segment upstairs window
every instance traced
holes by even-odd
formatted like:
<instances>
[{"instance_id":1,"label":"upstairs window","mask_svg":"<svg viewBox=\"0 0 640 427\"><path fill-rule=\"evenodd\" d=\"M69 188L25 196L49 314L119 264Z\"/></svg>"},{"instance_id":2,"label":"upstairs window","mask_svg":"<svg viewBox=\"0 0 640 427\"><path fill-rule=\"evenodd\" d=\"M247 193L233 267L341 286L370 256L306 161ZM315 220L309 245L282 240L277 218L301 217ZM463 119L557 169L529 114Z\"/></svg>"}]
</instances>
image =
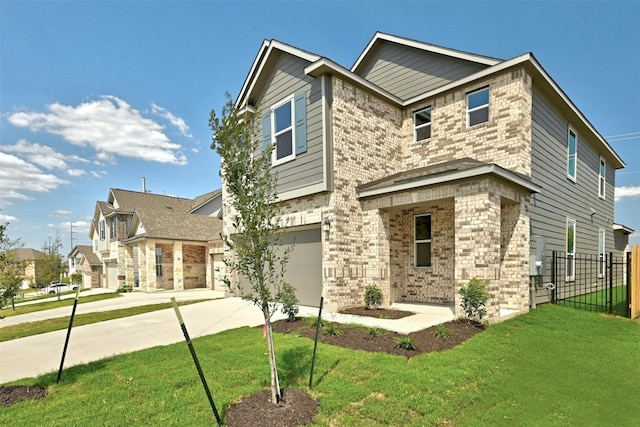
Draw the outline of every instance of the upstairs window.
<instances>
[{"instance_id":1,"label":"upstairs window","mask_svg":"<svg viewBox=\"0 0 640 427\"><path fill-rule=\"evenodd\" d=\"M566 281L575 281L575 268L576 228L576 220L567 218L566 227Z\"/></svg>"},{"instance_id":2,"label":"upstairs window","mask_svg":"<svg viewBox=\"0 0 640 427\"><path fill-rule=\"evenodd\" d=\"M431 106L421 110L414 113L414 142L416 142L429 139L431 136Z\"/></svg>"},{"instance_id":3,"label":"upstairs window","mask_svg":"<svg viewBox=\"0 0 640 427\"><path fill-rule=\"evenodd\" d=\"M307 152L306 106L306 101L305 92L301 92L282 101L272 106L268 113L264 115L262 120L263 142L263 151L267 149L269 145L273 145L271 163L275 166L295 159L295 156Z\"/></svg>"},{"instance_id":4,"label":"upstairs window","mask_svg":"<svg viewBox=\"0 0 640 427\"><path fill-rule=\"evenodd\" d=\"M571 180L576 181L577 157L577 136L574 130L570 128L568 130L567 161L567 175Z\"/></svg>"},{"instance_id":5,"label":"upstairs window","mask_svg":"<svg viewBox=\"0 0 640 427\"><path fill-rule=\"evenodd\" d=\"M467 94L467 127L471 127L480 124L488 122L489 116L489 88L486 87Z\"/></svg>"},{"instance_id":6,"label":"upstairs window","mask_svg":"<svg viewBox=\"0 0 640 427\"><path fill-rule=\"evenodd\" d=\"M599 197L603 199L605 198L606 176L606 164L605 160L601 157L600 156L599 171Z\"/></svg>"},{"instance_id":7,"label":"upstairs window","mask_svg":"<svg viewBox=\"0 0 640 427\"><path fill-rule=\"evenodd\" d=\"M414 217L415 226L414 243L414 263L415 267L431 267L431 214L425 214L423 215L418 215Z\"/></svg>"},{"instance_id":8,"label":"upstairs window","mask_svg":"<svg viewBox=\"0 0 640 427\"><path fill-rule=\"evenodd\" d=\"M274 145L274 163L281 161L285 161L292 157L294 152L293 147L293 99L287 100L287 102L273 110L272 119L273 130L274 129L272 142Z\"/></svg>"},{"instance_id":9,"label":"upstairs window","mask_svg":"<svg viewBox=\"0 0 640 427\"><path fill-rule=\"evenodd\" d=\"M112 238L116 238L117 236L117 217L112 217L110 223L110 237Z\"/></svg>"},{"instance_id":10,"label":"upstairs window","mask_svg":"<svg viewBox=\"0 0 640 427\"><path fill-rule=\"evenodd\" d=\"M163 275L162 272L162 248L156 248L155 251L156 274L156 276L160 277Z\"/></svg>"},{"instance_id":11,"label":"upstairs window","mask_svg":"<svg viewBox=\"0 0 640 427\"><path fill-rule=\"evenodd\" d=\"M106 236L105 235L106 223L104 219L99 221L99 237L101 241L104 241Z\"/></svg>"}]
</instances>

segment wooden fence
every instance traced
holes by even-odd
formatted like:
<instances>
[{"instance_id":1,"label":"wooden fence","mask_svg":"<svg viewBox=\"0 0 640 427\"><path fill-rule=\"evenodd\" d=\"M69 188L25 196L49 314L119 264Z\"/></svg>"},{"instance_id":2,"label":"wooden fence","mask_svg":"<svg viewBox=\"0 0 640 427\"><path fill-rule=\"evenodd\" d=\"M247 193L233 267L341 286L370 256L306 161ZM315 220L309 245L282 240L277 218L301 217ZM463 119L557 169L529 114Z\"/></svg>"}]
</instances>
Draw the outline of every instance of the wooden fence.
<instances>
[{"instance_id":1,"label":"wooden fence","mask_svg":"<svg viewBox=\"0 0 640 427\"><path fill-rule=\"evenodd\" d=\"M630 304L631 318L634 319L640 316L640 246L633 246L631 253L631 283Z\"/></svg>"}]
</instances>

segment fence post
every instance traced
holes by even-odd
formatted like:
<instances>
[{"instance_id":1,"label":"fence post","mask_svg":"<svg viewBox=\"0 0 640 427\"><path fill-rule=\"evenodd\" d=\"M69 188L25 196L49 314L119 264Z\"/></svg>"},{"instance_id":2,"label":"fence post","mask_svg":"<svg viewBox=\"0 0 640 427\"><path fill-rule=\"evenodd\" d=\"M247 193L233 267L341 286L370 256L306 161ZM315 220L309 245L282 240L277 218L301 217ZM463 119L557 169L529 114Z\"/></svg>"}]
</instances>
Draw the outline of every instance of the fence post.
<instances>
[{"instance_id":1,"label":"fence post","mask_svg":"<svg viewBox=\"0 0 640 427\"><path fill-rule=\"evenodd\" d=\"M631 276L630 287L632 287L632 291L631 304L632 307L631 312L631 318L637 318L640 314L640 246L633 246L631 252L631 263L629 267L632 271Z\"/></svg>"},{"instance_id":2,"label":"fence post","mask_svg":"<svg viewBox=\"0 0 640 427\"><path fill-rule=\"evenodd\" d=\"M628 310L627 308L628 314L627 312L629 318L633 318L633 310L632 305L633 301L632 292L631 271L632 263L631 265L632 256L632 252L627 252L625 262L626 263L625 267L626 277L627 304Z\"/></svg>"},{"instance_id":3,"label":"fence post","mask_svg":"<svg viewBox=\"0 0 640 427\"><path fill-rule=\"evenodd\" d=\"M553 289L551 295L551 299L552 303L555 303L556 290L558 286L556 282L557 258L557 252L553 250L552 255L552 264L551 279L551 283L555 284L555 289Z\"/></svg>"},{"instance_id":4,"label":"fence post","mask_svg":"<svg viewBox=\"0 0 640 427\"><path fill-rule=\"evenodd\" d=\"M608 274L609 280L609 308L609 314L613 314L613 278L614 274L613 267L613 252L609 253L609 276Z\"/></svg>"}]
</instances>

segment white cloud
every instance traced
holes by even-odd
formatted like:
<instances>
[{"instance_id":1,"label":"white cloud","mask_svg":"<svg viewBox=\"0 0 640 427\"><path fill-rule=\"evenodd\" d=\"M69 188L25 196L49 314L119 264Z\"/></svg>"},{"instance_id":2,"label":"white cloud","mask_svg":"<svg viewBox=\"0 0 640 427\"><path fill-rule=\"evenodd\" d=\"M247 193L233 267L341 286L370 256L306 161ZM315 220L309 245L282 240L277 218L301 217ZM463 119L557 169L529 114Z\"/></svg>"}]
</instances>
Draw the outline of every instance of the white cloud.
<instances>
[{"instance_id":1,"label":"white cloud","mask_svg":"<svg viewBox=\"0 0 640 427\"><path fill-rule=\"evenodd\" d=\"M625 186L621 187L615 187L615 196L614 198L616 202L628 197L640 197L640 186Z\"/></svg>"},{"instance_id":2,"label":"white cloud","mask_svg":"<svg viewBox=\"0 0 640 427\"><path fill-rule=\"evenodd\" d=\"M73 214L71 213L73 212L66 210L56 210L51 213L55 216L62 217L68 217Z\"/></svg>"},{"instance_id":3,"label":"white cloud","mask_svg":"<svg viewBox=\"0 0 640 427\"><path fill-rule=\"evenodd\" d=\"M32 163L34 163L49 170L53 169L64 170L68 167L65 159L65 155L56 151L50 147L36 143L31 143L23 139L12 145L0 145L0 150L9 153L13 153L23 155Z\"/></svg>"},{"instance_id":4,"label":"white cloud","mask_svg":"<svg viewBox=\"0 0 640 427\"><path fill-rule=\"evenodd\" d=\"M0 214L0 223L3 224L10 222L14 222L17 221L17 218L13 216L8 215Z\"/></svg>"},{"instance_id":5,"label":"white cloud","mask_svg":"<svg viewBox=\"0 0 640 427\"><path fill-rule=\"evenodd\" d=\"M45 173L33 165L13 155L0 152L0 199L4 199L9 198L25 200L31 200L31 198L22 193L26 191L39 192L48 192L55 189L59 186L70 182L51 174Z\"/></svg>"},{"instance_id":6,"label":"white cloud","mask_svg":"<svg viewBox=\"0 0 640 427\"><path fill-rule=\"evenodd\" d=\"M192 136L189 131L189 127L183 119L174 115L167 110L153 103L152 104L152 112L159 115L164 118L168 120L171 124L178 128L183 135L191 138Z\"/></svg>"},{"instance_id":7,"label":"white cloud","mask_svg":"<svg viewBox=\"0 0 640 427\"><path fill-rule=\"evenodd\" d=\"M87 173L85 170L81 169L69 169L67 172L69 176L76 177L85 175Z\"/></svg>"},{"instance_id":8,"label":"white cloud","mask_svg":"<svg viewBox=\"0 0 640 427\"><path fill-rule=\"evenodd\" d=\"M70 143L82 147L88 146L96 150L98 160L114 163L116 156L133 158L156 162L183 165L187 163L187 157L181 152L182 146L170 140L164 133L164 127L152 119L143 117L140 112L121 99L113 96L104 96L99 99L83 103L76 106L69 106L56 103L48 105L49 112L19 112L8 115L8 121L13 125L19 127L28 127L34 132L41 131L60 136Z\"/></svg>"},{"instance_id":9,"label":"white cloud","mask_svg":"<svg viewBox=\"0 0 640 427\"><path fill-rule=\"evenodd\" d=\"M100 178L103 176L109 174L105 171L104 170L100 171L90 171L90 174L95 178Z\"/></svg>"}]
</instances>

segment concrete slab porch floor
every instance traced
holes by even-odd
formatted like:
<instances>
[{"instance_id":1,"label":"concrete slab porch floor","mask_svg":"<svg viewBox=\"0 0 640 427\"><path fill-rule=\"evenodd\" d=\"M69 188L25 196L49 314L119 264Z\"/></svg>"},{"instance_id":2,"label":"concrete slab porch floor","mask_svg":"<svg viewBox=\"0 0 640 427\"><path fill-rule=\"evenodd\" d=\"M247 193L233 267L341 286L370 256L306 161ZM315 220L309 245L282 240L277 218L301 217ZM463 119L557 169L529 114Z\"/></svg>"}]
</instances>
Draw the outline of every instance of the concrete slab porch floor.
<instances>
[{"instance_id":1,"label":"concrete slab porch floor","mask_svg":"<svg viewBox=\"0 0 640 427\"><path fill-rule=\"evenodd\" d=\"M411 303L394 303L388 308L392 309L412 312L416 314L399 319L382 319L322 311L322 318L330 322L345 323L351 323L393 331L398 333L407 334L414 332L455 319L454 307ZM301 306L299 316L308 317L314 317L318 315L318 308Z\"/></svg>"}]
</instances>

